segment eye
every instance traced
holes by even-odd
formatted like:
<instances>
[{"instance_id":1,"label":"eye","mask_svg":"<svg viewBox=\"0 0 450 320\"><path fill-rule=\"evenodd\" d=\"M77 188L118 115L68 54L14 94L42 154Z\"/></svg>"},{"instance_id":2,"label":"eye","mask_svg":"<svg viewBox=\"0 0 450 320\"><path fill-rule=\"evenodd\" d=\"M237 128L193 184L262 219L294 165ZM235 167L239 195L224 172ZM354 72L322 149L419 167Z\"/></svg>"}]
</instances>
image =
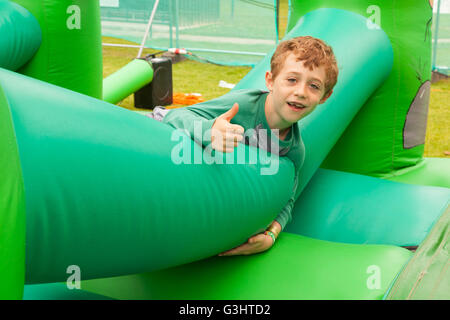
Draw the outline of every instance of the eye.
<instances>
[{"instance_id":1,"label":"eye","mask_svg":"<svg viewBox=\"0 0 450 320\"><path fill-rule=\"evenodd\" d=\"M289 78L286 80L290 83L296 83L297 79L295 78Z\"/></svg>"},{"instance_id":2,"label":"eye","mask_svg":"<svg viewBox=\"0 0 450 320\"><path fill-rule=\"evenodd\" d=\"M315 90L320 90L320 86L315 84L312 84L310 85L312 89L313 88Z\"/></svg>"}]
</instances>

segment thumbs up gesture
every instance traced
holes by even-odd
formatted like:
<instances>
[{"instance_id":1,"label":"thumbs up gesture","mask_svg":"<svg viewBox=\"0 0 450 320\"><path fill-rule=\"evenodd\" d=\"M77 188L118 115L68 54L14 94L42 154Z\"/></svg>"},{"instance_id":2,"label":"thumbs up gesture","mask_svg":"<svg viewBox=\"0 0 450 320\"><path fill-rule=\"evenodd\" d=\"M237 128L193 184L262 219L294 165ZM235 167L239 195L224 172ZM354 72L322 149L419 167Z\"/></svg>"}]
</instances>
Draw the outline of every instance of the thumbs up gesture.
<instances>
[{"instance_id":1,"label":"thumbs up gesture","mask_svg":"<svg viewBox=\"0 0 450 320\"><path fill-rule=\"evenodd\" d=\"M232 119L237 113L239 109L238 103L235 103L232 108L218 117L217 118L214 123L211 130L211 134L212 148L221 152L233 152L234 149L243 138L244 130L242 126L229 123Z\"/></svg>"}]
</instances>

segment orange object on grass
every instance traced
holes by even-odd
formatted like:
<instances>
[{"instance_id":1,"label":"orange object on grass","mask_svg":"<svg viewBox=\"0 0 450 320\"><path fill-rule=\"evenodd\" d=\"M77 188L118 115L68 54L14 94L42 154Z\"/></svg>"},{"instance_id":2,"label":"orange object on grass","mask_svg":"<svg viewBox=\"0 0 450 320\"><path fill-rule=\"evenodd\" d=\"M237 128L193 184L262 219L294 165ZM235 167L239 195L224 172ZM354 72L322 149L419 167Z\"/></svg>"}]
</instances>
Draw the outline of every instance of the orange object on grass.
<instances>
[{"instance_id":1,"label":"orange object on grass","mask_svg":"<svg viewBox=\"0 0 450 320\"><path fill-rule=\"evenodd\" d=\"M174 93L173 96L173 104L192 105L197 103L204 102L204 100L201 95L202 94L194 93Z\"/></svg>"}]
</instances>

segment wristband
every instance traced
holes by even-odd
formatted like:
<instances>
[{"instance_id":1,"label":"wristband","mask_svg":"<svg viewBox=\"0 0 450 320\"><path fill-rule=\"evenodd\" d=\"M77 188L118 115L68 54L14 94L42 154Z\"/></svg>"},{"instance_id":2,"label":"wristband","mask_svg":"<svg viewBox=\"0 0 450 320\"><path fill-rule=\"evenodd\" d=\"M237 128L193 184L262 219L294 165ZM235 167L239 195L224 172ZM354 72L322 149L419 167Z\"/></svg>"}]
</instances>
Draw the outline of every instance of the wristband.
<instances>
[{"instance_id":1,"label":"wristband","mask_svg":"<svg viewBox=\"0 0 450 320\"><path fill-rule=\"evenodd\" d=\"M276 238L273 232L269 231L265 231L264 233L265 235L269 235L272 239L273 240L273 244L275 243L276 239Z\"/></svg>"}]
</instances>

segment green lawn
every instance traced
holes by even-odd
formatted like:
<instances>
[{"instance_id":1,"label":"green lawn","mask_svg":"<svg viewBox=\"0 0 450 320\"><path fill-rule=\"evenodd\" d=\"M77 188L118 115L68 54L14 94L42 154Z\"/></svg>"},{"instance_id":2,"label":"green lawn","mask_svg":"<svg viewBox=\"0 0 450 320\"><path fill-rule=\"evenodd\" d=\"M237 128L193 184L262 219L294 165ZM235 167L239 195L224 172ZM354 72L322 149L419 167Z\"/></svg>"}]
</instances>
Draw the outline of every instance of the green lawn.
<instances>
[{"instance_id":1,"label":"green lawn","mask_svg":"<svg viewBox=\"0 0 450 320\"><path fill-rule=\"evenodd\" d=\"M431 90L427 128L425 147L424 155L427 157L450 157L450 110L449 106L450 94L450 79L446 79L432 84Z\"/></svg>"}]
</instances>

